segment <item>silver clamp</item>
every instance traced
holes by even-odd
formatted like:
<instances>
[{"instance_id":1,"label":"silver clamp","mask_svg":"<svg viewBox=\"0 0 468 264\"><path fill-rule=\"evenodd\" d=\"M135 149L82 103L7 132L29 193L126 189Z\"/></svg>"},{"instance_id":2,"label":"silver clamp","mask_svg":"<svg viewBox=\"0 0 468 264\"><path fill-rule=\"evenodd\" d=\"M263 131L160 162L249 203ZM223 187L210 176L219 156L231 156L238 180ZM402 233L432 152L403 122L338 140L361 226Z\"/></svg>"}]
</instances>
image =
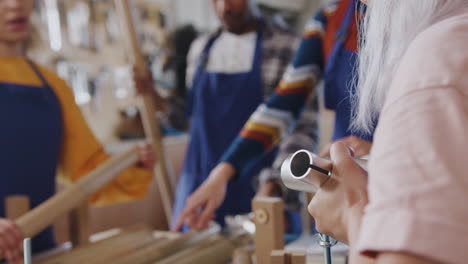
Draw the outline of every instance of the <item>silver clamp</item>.
<instances>
[{"instance_id":1,"label":"silver clamp","mask_svg":"<svg viewBox=\"0 0 468 264\"><path fill-rule=\"evenodd\" d=\"M320 246L326 248L330 248L334 246L338 243L338 241L332 238L322 234L317 234L316 237Z\"/></svg>"}]
</instances>

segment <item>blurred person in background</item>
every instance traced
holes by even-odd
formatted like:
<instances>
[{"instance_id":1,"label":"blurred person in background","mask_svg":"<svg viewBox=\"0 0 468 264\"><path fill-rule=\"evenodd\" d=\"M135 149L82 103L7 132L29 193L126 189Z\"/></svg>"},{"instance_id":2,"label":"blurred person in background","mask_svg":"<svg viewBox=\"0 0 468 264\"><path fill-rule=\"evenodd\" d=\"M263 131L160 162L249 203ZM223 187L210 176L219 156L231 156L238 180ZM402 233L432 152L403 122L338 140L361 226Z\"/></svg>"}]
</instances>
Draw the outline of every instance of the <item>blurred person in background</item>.
<instances>
[{"instance_id":1,"label":"blurred person in background","mask_svg":"<svg viewBox=\"0 0 468 264\"><path fill-rule=\"evenodd\" d=\"M229 195L226 195L226 187L234 182L243 181L249 176L244 173L250 170L264 155L277 146L281 139L287 135L297 119L303 115L298 127L290 136L283 139L279 154L272 168L261 172L259 195L267 195L280 188L280 167L285 158L299 149L317 150L318 135L317 126L317 105L313 95L304 111L304 106L320 80L324 79L325 107L336 112L336 117L332 140L346 142L354 147L357 155L362 156L369 154L373 135L349 130L351 122L351 100L349 93L353 83L353 70L356 64L358 40L358 23L356 17L358 4L358 0L343 0L324 5L306 25L301 42L291 63L273 94L258 108L222 157L220 162L213 170L205 183L189 198L190 202L183 212L179 221L201 228L206 227L209 221L209 217ZM298 194L284 189L284 196L292 199L290 204L299 203ZM329 145L321 151L321 155L328 156Z\"/></svg>"},{"instance_id":2,"label":"blurred person in background","mask_svg":"<svg viewBox=\"0 0 468 264\"><path fill-rule=\"evenodd\" d=\"M74 99L73 93L66 83L53 73L24 56L24 46L30 35L30 16L35 0L6 0L0 2L0 85L0 122L2 126L0 133L0 167L2 168L0 190L0 251L10 261L17 261L22 244L23 235L13 221L5 218L5 209L3 200L10 195L24 195L29 197L32 207L35 207L54 195L57 168L68 180L75 181L106 161L109 157L104 151L103 147L96 139L87 125ZM154 156L149 146L145 145L141 149L141 164L126 170L115 180L90 198L93 203L100 205L143 198L152 179ZM55 244L52 228L48 228L32 239L32 248L35 253L53 248Z\"/></svg>"},{"instance_id":3,"label":"blurred person in background","mask_svg":"<svg viewBox=\"0 0 468 264\"><path fill-rule=\"evenodd\" d=\"M189 144L176 192L174 214L174 220L177 220L184 207L193 202L189 197L198 187L207 181L210 171L214 168L255 109L271 94L292 57L298 38L293 34L263 19L260 15L254 0L212 0L213 7L221 23L221 27L213 33L198 38L192 45L188 58L187 80L189 88L189 98L188 111L190 115ZM207 204L211 209L210 214L204 216L208 221L215 220L223 226L225 215L245 214L251 211L251 201L255 194L253 183L253 179L263 168L271 166L275 153L264 155L254 168L245 171L243 179L227 185L228 198L219 206L212 204ZM173 222L174 229L181 229L182 223Z\"/></svg>"}]
</instances>

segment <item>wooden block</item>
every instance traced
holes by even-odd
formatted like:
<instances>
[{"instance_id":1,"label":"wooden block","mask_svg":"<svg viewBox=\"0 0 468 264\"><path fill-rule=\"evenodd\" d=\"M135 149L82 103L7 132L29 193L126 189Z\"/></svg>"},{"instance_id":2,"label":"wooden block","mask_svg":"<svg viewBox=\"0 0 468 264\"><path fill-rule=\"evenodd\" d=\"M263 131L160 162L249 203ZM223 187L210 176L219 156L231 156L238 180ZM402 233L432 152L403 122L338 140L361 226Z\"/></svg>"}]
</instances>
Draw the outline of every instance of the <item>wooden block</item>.
<instances>
[{"instance_id":1,"label":"wooden block","mask_svg":"<svg viewBox=\"0 0 468 264\"><path fill-rule=\"evenodd\" d=\"M268 263L275 264L289 264L288 261L288 256L285 251L281 250L272 250L270 256L270 262Z\"/></svg>"},{"instance_id":2,"label":"wooden block","mask_svg":"<svg viewBox=\"0 0 468 264\"><path fill-rule=\"evenodd\" d=\"M70 217L69 219L70 223L69 227L70 233L70 239L74 247L81 246L85 245L89 243L89 238L91 233L90 231L89 210L89 206L87 201L81 205L70 212Z\"/></svg>"},{"instance_id":3,"label":"wooden block","mask_svg":"<svg viewBox=\"0 0 468 264\"><path fill-rule=\"evenodd\" d=\"M260 197L255 199L254 198L252 206L255 216L255 220L256 230L254 239L256 248L255 251L256 259L258 264L270 264L270 255L273 250L279 250L284 248L284 217L283 202L280 198L266 197Z\"/></svg>"},{"instance_id":4,"label":"wooden block","mask_svg":"<svg viewBox=\"0 0 468 264\"><path fill-rule=\"evenodd\" d=\"M14 220L18 218L29 211L30 209L30 200L28 196L20 195L16 195L14 196L8 196L5 200L5 214L8 219L10 219Z\"/></svg>"},{"instance_id":5,"label":"wooden block","mask_svg":"<svg viewBox=\"0 0 468 264\"><path fill-rule=\"evenodd\" d=\"M243 248L236 248L233 254L232 260L232 264L252 264L251 254L247 249Z\"/></svg>"},{"instance_id":6,"label":"wooden block","mask_svg":"<svg viewBox=\"0 0 468 264\"><path fill-rule=\"evenodd\" d=\"M306 253L304 252L292 252L290 253L291 257L291 264L306 264Z\"/></svg>"}]
</instances>

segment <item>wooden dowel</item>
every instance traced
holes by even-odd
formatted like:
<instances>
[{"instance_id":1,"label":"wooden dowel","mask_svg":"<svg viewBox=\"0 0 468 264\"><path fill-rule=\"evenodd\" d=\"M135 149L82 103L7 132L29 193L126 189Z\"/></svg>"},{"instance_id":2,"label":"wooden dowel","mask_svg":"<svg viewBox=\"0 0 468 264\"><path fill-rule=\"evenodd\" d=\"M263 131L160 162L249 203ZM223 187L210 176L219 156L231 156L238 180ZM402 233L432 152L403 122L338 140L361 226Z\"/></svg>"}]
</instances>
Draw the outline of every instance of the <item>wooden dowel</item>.
<instances>
[{"instance_id":1,"label":"wooden dowel","mask_svg":"<svg viewBox=\"0 0 468 264\"><path fill-rule=\"evenodd\" d=\"M232 260L232 264L252 264L252 255L250 251L245 248L238 248L234 250Z\"/></svg>"},{"instance_id":2,"label":"wooden dowel","mask_svg":"<svg viewBox=\"0 0 468 264\"><path fill-rule=\"evenodd\" d=\"M292 252L290 253L291 257L291 264L306 264L306 253L304 252Z\"/></svg>"},{"instance_id":3,"label":"wooden dowel","mask_svg":"<svg viewBox=\"0 0 468 264\"><path fill-rule=\"evenodd\" d=\"M41 264L60 264L76 262L87 263L92 258L113 252L121 251L123 248L127 247L134 246L136 242L141 241L146 241L154 238L150 230L148 229L142 229L129 232L125 232L98 242L84 246L76 248L71 251L62 253L62 254L47 259L41 262Z\"/></svg>"},{"instance_id":4,"label":"wooden dowel","mask_svg":"<svg viewBox=\"0 0 468 264\"><path fill-rule=\"evenodd\" d=\"M140 239L136 239L131 241L126 241L126 244L119 248L115 248L115 247L107 249L108 250L98 252L97 254L89 255L86 261L79 261L65 262L68 264L80 264L82 263L93 264L114 263L118 259L130 255L139 250L148 247L153 247L162 245L171 241L170 239L166 238L156 238L153 236L150 237L148 236Z\"/></svg>"},{"instance_id":5,"label":"wooden dowel","mask_svg":"<svg viewBox=\"0 0 468 264\"><path fill-rule=\"evenodd\" d=\"M162 140L159 123L156 118L156 108L152 96L154 92L151 91L142 95L142 103L140 110L146 136L150 141L159 161L156 165L156 173L155 177L158 183L160 193L163 206L168 224L170 225L172 216L173 200L173 190L168 172ZM139 75L143 76L147 74L147 66L143 56L139 45L131 11L130 5L128 0L115 0L117 11L123 22L124 29L126 32L126 38L129 42L134 64Z\"/></svg>"},{"instance_id":6,"label":"wooden dowel","mask_svg":"<svg viewBox=\"0 0 468 264\"><path fill-rule=\"evenodd\" d=\"M5 202L5 214L6 218L13 220L14 220L20 217L26 213L30 210L30 200L28 196L20 195L13 195L15 196L10 196L6 197Z\"/></svg>"},{"instance_id":7,"label":"wooden dowel","mask_svg":"<svg viewBox=\"0 0 468 264\"><path fill-rule=\"evenodd\" d=\"M56 218L68 212L86 200L91 195L103 187L119 175L119 173L136 163L139 158L139 152L137 147L135 146L121 154L116 155L81 179L70 187L65 190L60 192L18 219L16 223L25 237L33 237L48 226L51 225Z\"/></svg>"},{"instance_id":8,"label":"wooden dowel","mask_svg":"<svg viewBox=\"0 0 468 264\"><path fill-rule=\"evenodd\" d=\"M281 250L272 250L270 254L270 259L268 263L271 264L290 264L288 256L285 251Z\"/></svg>"},{"instance_id":9,"label":"wooden dowel","mask_svg":"<svg viewBox=\"0 0 468 264\"><path fill-rule=\"evenodd\" d=\"M206 246L197 251L194 251L190 254L182 258L177 259L177 261L165 262L154 262L154 264L164 263L165 264L173 263L182 264L191 264L195 263L212 264L220 264L225 263L230 260L234 251L235 247L233 243L230 240L223 238L211 242L208 246Z\"/></svg>"},{"instance_id":10,"label":"wooden dowel","mask_svg":"<svg viewBox=\"0 0 468 264\"><path fill-rule=\"evenodd\" d=\"M70 212L69 217L69 223L70 239L72 243L73 247L83 246L89 243L89 238L91 233L90 229L89 216L89 205L87 201L86 201Z\"/></svg>"},{"instance_id":11,"label":"wooden dowel","mask_svg":"<svg viewBox=\"0 0 468 264\"><path fill-rule=\"evenodd\" d=\"M192 231L188 233L181 236L181 237L168 242L161 245L151 245L139 250L133 254L123 257L113 261L113 264L130 264L151 263L162 259L183 249L191 246L205 240L211 236L215 233L219 232L219 228L213 227L209 229L200 233L197 233Z\"/></svg>"},{"instance_id":12,"label":"wooden dowel","mask_svg":"<svg viewBox=\"0 0 468 264\"><path fill-rule=\"evenodd\" d=\"M182 259L190 258L194 255L193 254L213 245L214 243L218 243L222 241L224 239L218 235L208 238L204 241L202 241L193 246L186 249L180 251L175 254L168 257L162 260L154 262L156 264L168 264L179 263L184 260Z\"/></svg>"}]
</instances>

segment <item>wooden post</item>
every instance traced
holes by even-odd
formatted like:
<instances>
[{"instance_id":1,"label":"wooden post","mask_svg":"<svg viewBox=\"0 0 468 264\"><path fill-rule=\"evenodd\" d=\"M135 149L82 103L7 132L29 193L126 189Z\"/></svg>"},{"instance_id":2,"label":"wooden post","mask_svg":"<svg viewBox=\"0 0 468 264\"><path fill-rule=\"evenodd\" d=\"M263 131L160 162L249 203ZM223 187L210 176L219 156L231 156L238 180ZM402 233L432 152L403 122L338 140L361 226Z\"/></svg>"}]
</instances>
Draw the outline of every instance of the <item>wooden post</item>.
<instances>
[{"instance_id":1,"label":"wooden post","mask_svg":"<svg viewBox=\"0 0 468 264\"><path fill-rule=\"evenodd\" d=\"M260 197L253 200L253 209L255 216L255 220L256 230L254 239L256 248L255 252L257 264L269 264L272 250L284 249L284 215L283 202L280 198L266 197Z\"/></svg>"},{"instance_id":2,"label":"wooden post","mask_svg":"<svg viewBox=\"0 0 468 264\"><path fill-rule=\"evenodd\" d=\"M273 264L306 264L306 254L303 252L287 252L283 250L274 250L271 252L270 259L270 263Z\"/></svg>"},{"instance_id":3,"label":"wooden post","mask_svg":"<svg viewBox=\"0 0 468 264\"><path fill-rule=\"evenodd\" d=\"M247 249L243 248L238 248L234 251L232 259L232 264L252 264L251 254Z\"/></svg>"},{"instance_id":4,"label":"wooden post","mask_svg":"<svg viewBox=\"0 0 468 264\"><path fill-rule=\"evenodd\" d=\"M290 252L291 260L291 264L306 264L306 256L305 252L292 252L291 254Z\"/></svg>"},{"instance_id":5,"label":"wooden post","mask_svg":"<svg viewBox=\"0 0 468 264\"><path fill-rule=\"evenodd\" d=\"M14 220L18 219L20 217L26 213L30 210L30 200L28 196L18 195L13 195L15 196L10 196L6 197L5 202L5 212L6 218Z\"/></svg>"},{"instance_id":6,"label":"wooden post","mask_svg":"<svg viewBox=\"0 0 468 264\"><path fill-rule=\"evenodd\" d=\"M78 207L72 210L69 215L69 223L70 239L74 247L83 246L89 243L89 238L91 233L90 229L89 216L89 205L87 201Z\"/></svg>"},{"instance_id":7,"label":"wooden post","mask_svg":"<svg viewBox=\"0 0 468 264\"><path fill-rule=\"evenodd\" d=\"M270 262L268 263L275 264L290 264L288 256L285 251L281 250L272 250L270 254Z\"/></svg>"},{"instance_id":8,"label":"wooden post","mask_svg":"<svg viewBox=\"0 0 468 264\"><path fill-rule=\"evenodd\" d=\"M156 171L155 176L158 183L160 193L167 220L169 226L171 222L173 203L173 192L170 179L167 168L162 142L160 127L155 115L155 106L152 96L153 90L141 95L142 99L142 104L140 108L140 112L142 117L145 132L146 136L150 141L159 161L156 166ZM146 63L140 49L136 32L134 25L129 2L128 0L115 0L117 9L122 20L124 26L134 62L137 72L141 76L145 76L148 72Z\"/></svg>"}]
</instances>

